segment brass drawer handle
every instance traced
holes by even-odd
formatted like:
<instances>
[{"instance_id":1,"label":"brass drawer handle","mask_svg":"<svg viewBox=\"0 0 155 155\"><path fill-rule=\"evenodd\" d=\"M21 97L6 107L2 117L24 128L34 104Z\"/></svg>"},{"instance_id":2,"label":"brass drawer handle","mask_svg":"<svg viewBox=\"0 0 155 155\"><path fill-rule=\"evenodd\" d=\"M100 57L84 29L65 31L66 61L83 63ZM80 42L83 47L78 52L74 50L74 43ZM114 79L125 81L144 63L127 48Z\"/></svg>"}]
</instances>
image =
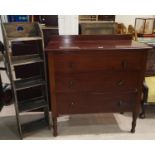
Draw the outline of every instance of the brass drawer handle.
<instances>
[{"instance_id":1,"label":"brass drawer handle","mask_svg":"<svg viewBox=\"0 0 155 155\"><path fill-rule=\"evenodd\" d=\"M124 81L123 80L119 80L117 83L118 86L123 86L124 85Z\"/></svg>"}]
</instances>

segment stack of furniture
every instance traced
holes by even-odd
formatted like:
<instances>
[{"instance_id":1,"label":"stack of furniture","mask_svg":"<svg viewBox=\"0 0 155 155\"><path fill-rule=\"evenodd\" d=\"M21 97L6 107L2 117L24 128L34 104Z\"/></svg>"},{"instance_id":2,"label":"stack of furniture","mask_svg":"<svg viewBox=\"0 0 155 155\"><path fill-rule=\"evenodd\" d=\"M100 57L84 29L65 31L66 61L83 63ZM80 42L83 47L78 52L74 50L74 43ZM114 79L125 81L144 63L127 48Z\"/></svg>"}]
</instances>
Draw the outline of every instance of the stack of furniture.
<instances>
[{"instance_id":1,"label":"stack of furniture","mask_svg":"<svg viewBox=\"0 0 155 155\"><path fill-rule=\"evenodd\" d=\"M132 112L133 116L131 133L135 132L136 120L139 113L141 101L142 88L144 77L147 53L151 48L150 46L132 41L132 35L103 35L98 36L92 35L82 35L80 36L56 36L52 38L45 50L48 56L48 63L50 86L50 93L52 101L51 101L54 136L57 136L57 119L60 115L96 113L109 112Z\"/></svg>"},{"instance_id":2,"label":"stack of furniture","mask_svg":"<svg viewBox=\"0 0 155 155\"><path fill-rule=\"evenodd\" d=\"M14 96L16 115L19 132L21 139L23 137L23 133L25 130L33 128L33 124L40 126L41 123L46 124L50 127L49 118L49 107L48 100L47 81L45 56L44 52L43 35L38 23L3 23L2 25L4 38L5 50L4 56L5 60L5 65L7 69L7 73L11 83ZM21 116L25 112L29 112L35 110L39 110L43 109L44 113L44 117L34 122L29 122L25 124L22 123Z\"/></svg>"}]
</instances>

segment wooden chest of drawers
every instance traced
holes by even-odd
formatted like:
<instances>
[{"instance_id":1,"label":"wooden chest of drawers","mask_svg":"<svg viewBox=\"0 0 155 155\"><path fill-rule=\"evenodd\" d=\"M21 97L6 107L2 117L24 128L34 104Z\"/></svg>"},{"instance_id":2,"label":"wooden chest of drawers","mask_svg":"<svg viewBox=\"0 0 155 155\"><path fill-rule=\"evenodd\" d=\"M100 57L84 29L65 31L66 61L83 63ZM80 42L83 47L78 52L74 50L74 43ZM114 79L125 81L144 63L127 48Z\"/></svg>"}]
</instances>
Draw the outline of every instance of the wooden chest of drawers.
<instances>
[{"instance_id":1,"label":"wooden chest of drawers","mask_svg":"<svg viewBox=\"0 0 155 155\"><path fill-rule=\"evenodd\" d=\"M141 94L142 84L144 77L144 71L145 69L147 52L151 47L131 41L131 36L127 35L106 35L104 36L56 36L51 40L46 49L48 57L48 64L50 84L52 114L53 122L54 136L58 135L57 134L57 117L62 114L98 113L105 112L133 112L133 119L131 132L135 132L136 120L139 111Z\"/></svg>"}]
</instances>

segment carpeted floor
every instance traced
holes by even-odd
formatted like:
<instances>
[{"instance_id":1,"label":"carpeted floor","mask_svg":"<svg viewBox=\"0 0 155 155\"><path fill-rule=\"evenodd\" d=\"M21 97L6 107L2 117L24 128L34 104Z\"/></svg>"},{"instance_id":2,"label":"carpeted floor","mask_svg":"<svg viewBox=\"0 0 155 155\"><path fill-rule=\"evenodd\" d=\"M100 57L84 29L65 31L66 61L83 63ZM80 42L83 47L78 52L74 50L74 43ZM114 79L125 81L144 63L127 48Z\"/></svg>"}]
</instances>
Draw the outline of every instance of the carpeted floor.
<instances>
[{"instance_id":1,"label":"carpeted floor","mask_svg":"<svg viewBox=\"0 0 155 155\"><path fill-rule=\"evenodd\" d=\"M25 140L35 139L36 140L42 140L51 139L55 140L62 139L66 140L69 139L78 139L82 140L89 139L119 139L123 140L136 139L155 139L155 111L150 111L148 108L147 113L147 118L145 119L138 119L137 122L136 133L133 134L129 132L131 128L131 113L118 114L114 113L114 114L110 113L106 114L100 114L80 115L64 116L59 118L58 121L58 131L59 135L57 137L53 137L52 132L52 128L50 131L46 126L39 130L34 130L36 131L26 133L24 137ZM4 108L0 114L0 139L7 140L19 139L19 138L16 125L16 120L14 114L14 108L11 104L11 106L7 107ZM43 115L40 113L29 113L22 116L23 117L22 121L25 122L33 118L35 119Z\"/></svg>"}]
</instances>

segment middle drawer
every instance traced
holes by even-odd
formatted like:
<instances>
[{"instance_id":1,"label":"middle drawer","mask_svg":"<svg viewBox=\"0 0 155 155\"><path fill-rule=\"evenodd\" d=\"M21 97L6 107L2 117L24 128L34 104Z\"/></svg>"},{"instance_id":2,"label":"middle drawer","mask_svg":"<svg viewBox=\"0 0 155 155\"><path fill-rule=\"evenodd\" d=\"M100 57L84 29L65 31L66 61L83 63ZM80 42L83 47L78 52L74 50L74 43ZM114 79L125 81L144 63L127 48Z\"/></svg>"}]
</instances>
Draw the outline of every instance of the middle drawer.
<instances>
[{"instance_id":1,"label":"middle drawer","mask_svg":"<svg viewBox=\"0 0 155 155\"><path fill-rule=\"evenodd\" d=\"M93 73L89 73L63 74L56 74L55 80L56 80L55 88L56 92L80 92L97 91L95 92L104 91L108 92L115 91L128 91L135 92L138 88L138 86L139 72L91 72Z\"/></svg>"}]
</instances>

